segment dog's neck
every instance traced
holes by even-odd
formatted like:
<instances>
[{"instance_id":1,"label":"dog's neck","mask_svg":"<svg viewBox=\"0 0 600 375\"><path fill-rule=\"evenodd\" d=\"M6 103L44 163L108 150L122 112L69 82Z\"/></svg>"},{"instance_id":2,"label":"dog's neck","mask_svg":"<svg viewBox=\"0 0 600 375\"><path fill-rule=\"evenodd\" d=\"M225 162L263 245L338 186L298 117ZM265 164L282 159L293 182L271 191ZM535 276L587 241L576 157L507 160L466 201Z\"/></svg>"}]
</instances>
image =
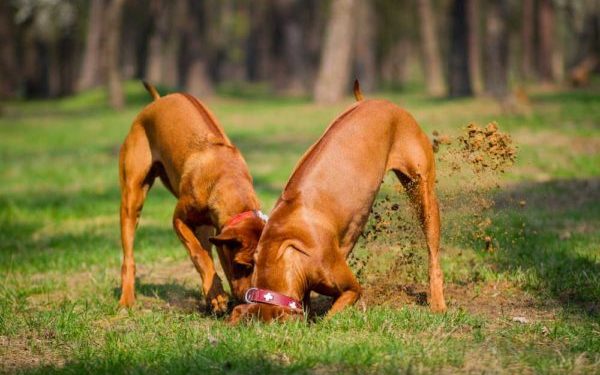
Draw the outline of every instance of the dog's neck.
<instances>
[{"instance_id":1,"label":"dog's neck","mask_svg":"<svg viewBox=\"0 0 600 375\"><path fill-rule=\"evenodd\" d=\"M259 210L260 206L251 182L247 179L231 178L220 178L211 190L209 201L209 206L211 210L211 215L214 215L213 220L221 228L233 217L243 212Z\"/></svg>"}]
</instances>

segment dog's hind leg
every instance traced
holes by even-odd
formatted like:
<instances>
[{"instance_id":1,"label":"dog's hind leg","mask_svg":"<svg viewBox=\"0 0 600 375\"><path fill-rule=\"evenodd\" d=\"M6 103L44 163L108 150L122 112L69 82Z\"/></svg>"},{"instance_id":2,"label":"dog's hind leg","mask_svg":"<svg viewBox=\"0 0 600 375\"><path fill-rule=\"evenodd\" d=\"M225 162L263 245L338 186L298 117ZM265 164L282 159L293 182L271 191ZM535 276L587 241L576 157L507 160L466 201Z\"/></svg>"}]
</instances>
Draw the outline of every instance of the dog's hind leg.
<instances>
[{"instance_id":1,"label":"dog's hind leg","mask_svg":"<svg viewBox=\"0 0 600 375\"><path fill-rule=\"evenodd\" d=\"M442 312L446 310L446 306L443 293L443 274L440 265L440 220L439 209L435 191L435 173L433 163L433 158L431 164L419 171L414 168L415 173L411 176L398 170L393 170L405 188L417 212L421 227L425 235L429 254L429 263L428 267L429 271L430 297L429 302L431 310L435 312Z\"/></svg>"},{"instance_id":2,"label":"dog's hind leg","mask_svg":"<svg viewBox=\"0 0 600 375\"><path fill-rule=\"evenodd\" d=\"M148 142L141 125L134 124L121 149L119 165L119 173L121 192L120 222L123 257L121 272L122 281L121 296L119 302L119 306L130 307L135 303L135 265L133 251L135 231L145 199L155 177L152 167L152 157Z\"/></svg>"}]
</instances>

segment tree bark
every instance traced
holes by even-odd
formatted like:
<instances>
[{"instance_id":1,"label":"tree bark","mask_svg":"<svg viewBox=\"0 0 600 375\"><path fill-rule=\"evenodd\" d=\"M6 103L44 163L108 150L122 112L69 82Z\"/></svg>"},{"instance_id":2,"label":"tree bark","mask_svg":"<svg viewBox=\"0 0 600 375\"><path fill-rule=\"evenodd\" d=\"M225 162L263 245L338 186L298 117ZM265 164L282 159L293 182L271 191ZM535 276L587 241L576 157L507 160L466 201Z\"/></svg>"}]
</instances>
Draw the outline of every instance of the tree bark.
<instances>
[{"instance_id":1,"label":"tree bark","mask_svg":"<svg viewBox=\"0 0 600 375\"><path fill-rule=\"evenodd\" d=\"M468 0L467 10L468 18L467 16L469 30L468 34L469 58L469 68L473 91L477 96L483 92L483 85L481 67L480 29L480 0Z\"/></svg>"},{"instance_id":2,"label":"tree bark","mask_svg":"<svg viewBox=\"0 0 600 375\"><path fill-rule=\"evenodd\" d=\"M508 5L507 0L493 0L488 5L486 20L486 85L486 92L496 98L501 100L505 98L509 95L508 84L508 62L509 48L508 44L509 36L507 24L508 14Z\"/></svg>"},{"instance_id":3,"label":"tree bark","mask_svg":"<svg viewBox=\"0 0 600 375\"><path fill-rule=\"evenodd\" d=\"M356 77L360 82L361 89L365 92L374 92L377 81L376 41L376 37L377 31L376 27L377 23L375 15L374 5L372 0L360 0L357 5L357 30L355 42L356 60Z\"/></svg>"},{"instance_id":4,"label":"tree bark","mask_svg":"<svg viewBox=\"0 0 600 375\"><path fill-rule=\"evenodd\" d=\"M535 20L534 5L534 0L523 0L522 5L521 34L522 55L521 58L521 75L523 79L527 80L532 78L533 74L533 53L534 49L533 40Z\"/></svg>"},{"instance_id":5,"label":"tree bark","mask_svg":"<svg viewBox=\"0 0 600 375\"><path fill-rule=\"evenodd\" d=\"M184 43L187 48L184 49L183 60L187 62L187 66L184 69L183 83L185 91L197 97L207 97L213 94L213 86L209 76L208 67L208 48L207 37L205 27L206 24L204 15L206 14L205 3L194 0L189 0L189 11L186 19Z\"/></svg>"},{"instance_id":6,"label":"tree bark","mask_svg":"<svg viewBox=\"0 0 600 375\"><path fill-rule=\"evenodd\" d=\"M408 70L409 62L408 57L411 56L412 50L411 40L407 37L402 37L390 47L385 56L383 57L381 65L381 73L382 81L391 86L400 88L404 86L408 80L409 68Z\"/></svg>"},{"instance_id":7,"label":"tree bark","mask_svg":"<svg viewBox=\"0 0 600 375\"><path fill-rule=\"evenodd\" d=\"M430 0L417 0L417 8L419 16L420 36L423 54L423 63L427 93L432 96L443 96L446 90L442 73L440 53L438 43L438 37L436 33L436 21Z\"/></svg>"},{"instance_id":8,"label":"tree bark","mask_svg":"<svg viewBox=\"0 0 600 375\"><path fill-rule=\"evenodd\" d=\"M164 46L163 57L163 78L162 83L170 87L180 87L180 68L179 59L181 51L182 41L182 36L184 33L185 22L180 22L188 17L188 0L170 0L171 8L171 14L166 42Z\"/></svg>"},{"instance_id":9,"label":"tree bark","mask_svg":"<svg viewBox=\"0 0 600 375\"><path fill-rule=\"evenodd\" d=\"M18 64L16 56L17 50L14 17L14 11L7 2L0 2L0 99L5 98L12 97L16 95L20 79L20 68Z\"/></svg>"},{"instance_id":10,"label":"tree bark","mask_svg":"<svg viewBox=\"0 0 600 375\"><path fill-rule=\"evenodd\" d=\"M555 18L554 7L551 0L540 0L539 5L539 26L538 30L539 40L537 63L540 77L543 82L550 82L554 81L553 67L552 66L554 51L553 52L554 34L554 26Z\"/></svg>"},{"instance_id":11,"label":"tree bark","mask_svg":"<svg viewBox=\"0 0 600 375\"><path fill-rule=\"evenodd\" d=\"M110 106L115 109L121 109L124 105L124 97L122 85L119 60L120 56L119 51L122 23L122 10L126 0L110 0L107 10L107 23L106 57L108 96Z\"/></svg>"},{"instance_id":12,"label":"tree bark","mask_svg":"<svg viewBox=\"0 0 600 375\"><path fill-rule=\"evenodd\" d=\"M467 17L466 8L466 0L454 0L451 9L451 24L452 22L449 61L449 96L454 97L472 96L472 92L469 69L468 42L468 27L465 21Z\"/></svg>"},{"instance_id":13,"label":"tree bark","mask_svg":"<svg viewBox=\"0 0 600 375\"><path fill-rule=\"evenodd\" d=\"M164 65L163 59L165 46L168 33L169 23L169 9L171 8L170 3L160 0L153 0L150 2L151 12L151 16L154 22L154 26L149 41L146 74L146 79L153 84L158 84L163 82L163 63Z\"/></svg>"},{"instance_id":14,"label":"tree bark","mask_svg":"<svg viewBox=\"0 0 600 375\"><path fill-rule=\"evenodd\" d=\"M306 74L306 63L304 55L303 41L305 37L301 22L301 18L305 4L297 0L275 0L272 15L275 20L274 24L273 35L272 50L274 54L271 64L274 72L272 77L275 88L278 91L293 95L301 95L305 93L307 89L306 84L307 79Z\"/></svg>"},{"instance_id":15,"label":"tree bark","mask_svg":"<svg viewBox=\"0 0 600 375\"><path fill-rule=\"evenodd\" d=\"M249 11L250 19L254 21L251 23L247 42L246 53L246 75L250 81L256 82L266 80L270 77L273 65L271 52L272 46L272 40L274 24L270 21L272 16L273 8L272 3L252 1L249 5Z\"/></svg>"},{"instance_id":16,"label":"tree bark","mask_svg":"<svg viewBox=\"0 0 600 375\"><path fill-rule=\"evenodd\" d=\"M91 0L89 10L87 32L86 39L81 68L76 89L78 91L86 90L99 85L104 82L103 75L105 70L101 63L105 60L101 56L105 37L104 32L108 31L103 28L103 21L105 17L105 8L107 4L105 0Z\"/></svg>"},{"instance_id":17,"label":"tree bark","mask_svg":"<svg viewBox=\"0 0 600 375\"><path fill-rule=\"evenodd\" d=\"M313 94L316 102L321 103L332 103L340 100L348 93L351 82L350 75L353 53L353 43L355 27L354 19L356 4L355 0L333 0L331 4L331 12L327 26L325 36L325 40L322 49L320 66Z\"/></svg>"}]
</instances>

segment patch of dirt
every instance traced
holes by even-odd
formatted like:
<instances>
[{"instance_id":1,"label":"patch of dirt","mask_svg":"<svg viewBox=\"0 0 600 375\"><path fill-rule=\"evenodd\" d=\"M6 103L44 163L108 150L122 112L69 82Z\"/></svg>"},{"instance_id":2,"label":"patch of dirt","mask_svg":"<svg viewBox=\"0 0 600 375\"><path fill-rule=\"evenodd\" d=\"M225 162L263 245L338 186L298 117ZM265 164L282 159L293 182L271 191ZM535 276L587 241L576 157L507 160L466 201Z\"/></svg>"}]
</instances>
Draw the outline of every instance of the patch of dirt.
<instances>
[{"instance_id":1,"label":"patch of dirt","mask_svg":"<svg viewBox=\"0 0 600 375\"><path fill-rule=\"evenodd\" d=\"M149 309L158 309L177 310L190 313L201 311L206 311L206 305L200 289L200 276L190 261L183 261L179 262L171 262L157 263L147 266L139 266L136 278L136 293L137 302L141 304L142 308ZM226 282L223 275L221 278L225 284Z\"/></svg>"},{"instance_id":2,"label":"patch of dirt","mask_svg":"<svg viewBox=\"0 0 600 375\"><path fill-rule=\"evenodd\" d=\"M497 283L472 283L467 285L451 284L445 284L445 295L449 309L462 309L470 313L495 319L502 318L525 317L529 321L551 320L555 318L560 307L556 301L541 301L507 282L499 282ZM402 307L408 305L415 305L426 306L428 288L427 284L407 284L403 285L388 283L381 283L377 285L368 285L364 287L363 300L367 306L384 305L382 306Z\"/></svg>"},{"instance_id":3,"label":"patch of dirt","mask_svg":"<svg viewBox=\"0 0 600 375\"><path fill-rule=\"evenodd\" d=\"M30 369L39 368L43 366L62 367L66 359L55 352L51 348L51 343L53 336L53 332L47 332L45 337L34 337L30 335L29 337L14 337L0 336L0 372L7 373L19 371L20 372Z\"/></svg>"}]
</instances>

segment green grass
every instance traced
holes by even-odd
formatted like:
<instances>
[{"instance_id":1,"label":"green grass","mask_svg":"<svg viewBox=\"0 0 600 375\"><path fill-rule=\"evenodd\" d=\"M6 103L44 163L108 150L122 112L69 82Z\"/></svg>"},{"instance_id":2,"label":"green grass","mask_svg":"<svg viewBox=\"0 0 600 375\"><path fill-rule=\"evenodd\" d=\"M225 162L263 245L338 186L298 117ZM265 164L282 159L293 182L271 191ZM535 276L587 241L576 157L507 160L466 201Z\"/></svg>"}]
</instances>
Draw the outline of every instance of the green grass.
<instances>
[{"instance_id":1,"label":"green grass","mask_svg":"<svg viewBox=\"0 0 600 375\"><path fill-rule=\"evenodd\" d=\"M443 315L431 314L405 286L423 292L426 279L426 255L421 243L402 245L405 238L393 232L386 241L364 242L357 247L359 255L376 254L364 271L365 302L330 320L268 325L227 326L223 319L202 312L199 279L170 226L175 200L159 183L150 192L136 236L137 288L138 304L129 311L118 311L120 252L118 217L117 151L135 114L149 101L140 83L127 84L128 107L118 113L106 107L102 89L59 100L5 103L0 125L0 372L49 373L436 373L440 372L487 373L600 373L600 95L598 90L535 92L531 95L532 107L528 114L504 114L490 99L432 100L417 92L386 92L368 96L386 97L410 110L428 134L434 130L455 136L470 122L498 121L501 129L510 133L518 147L517 164L498 180L502 187L493 191L496 206L474 213L469 179L449 173L445 163L439 163L439 186L444 223L443 262L449 311ZM304 99L273 98L267 91L224 87L219 97L206 101L247 160L265 212L271 209L298 158L351 101L332 106L317 106ZM474 237L474 215L492 218L492 224L483 231L493 239L493 251L486 251L482 240ZM382 189L382 195L393 192L391 178ZM401 258L391 273L385 267ZM526 324L514 321L513 317L526 317ZM375 287L385 285L383 293Z\"/></svg>"}]
</instances>

